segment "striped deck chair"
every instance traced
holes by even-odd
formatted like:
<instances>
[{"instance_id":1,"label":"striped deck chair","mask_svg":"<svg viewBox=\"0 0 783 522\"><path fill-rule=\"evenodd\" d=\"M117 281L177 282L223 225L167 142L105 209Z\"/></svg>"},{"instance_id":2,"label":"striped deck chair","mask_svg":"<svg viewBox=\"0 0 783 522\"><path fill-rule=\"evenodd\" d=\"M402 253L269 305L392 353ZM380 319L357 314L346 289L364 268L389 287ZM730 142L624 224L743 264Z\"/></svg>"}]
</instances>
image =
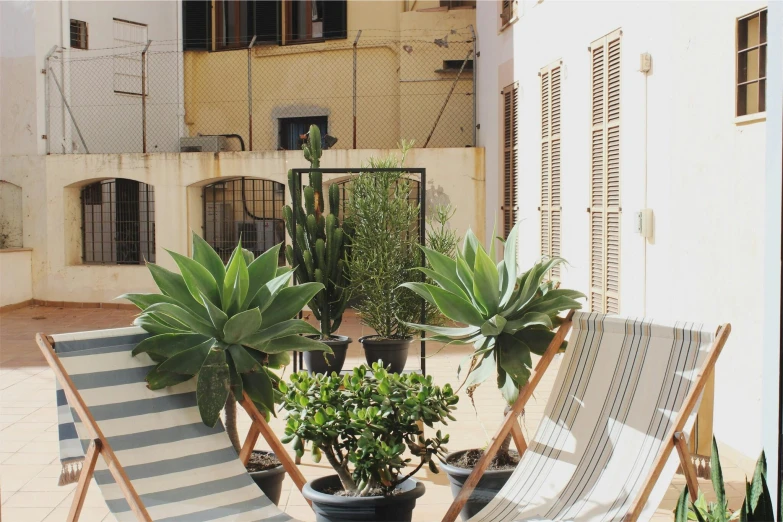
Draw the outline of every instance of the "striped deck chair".
<instances>
[{"instance_id":1,"label":"striped deck chair","mask_svg":"<svg viewBox=\"0 0 783 522\"><path fill-rule=\"evenodd\" d=\"M238 458L220 422L212 429L203 424L197 408L194 380L160 391L149 391L144 378L154 364L145 353L132 358L131 350L149 334L136 327L49 336L38 334L36 340L54 373L73 413L73 420L85 455L68 521L78 521L90 479L94 477L110 510L118 522L131 521L202 522L217 521L255 522L262 521L287 522L294 520L280 511L262 492L247 473L243 465L247 462L259 435L263 435L301 491L305 480L248 396L240 402L254 421Z\"/></svg>"},{"instance_id":2,"label":"striped deck chair","mask_svg":"<svg viewBox=\"0 0 783 522\"><path fill-rule=\"evenodd\" d=\"M499 493L469 522L548 521L576 521L583 522L648 520L656 510L678 467L682 465L691 496L695 500L698 484L685 436L692 425L704 385L730 332L728 323L716 329L693 323L659 324L643 319L631 319L581 312L570 314L537 365L527 384L444 518L442 522L454 522L504 439L511 432L522 456L516 470ZM524 441L517 419L570 329L572 334L539 428L529 445ZM672 452L676 447L679 459Z\"/></svg>"}]
</instances>

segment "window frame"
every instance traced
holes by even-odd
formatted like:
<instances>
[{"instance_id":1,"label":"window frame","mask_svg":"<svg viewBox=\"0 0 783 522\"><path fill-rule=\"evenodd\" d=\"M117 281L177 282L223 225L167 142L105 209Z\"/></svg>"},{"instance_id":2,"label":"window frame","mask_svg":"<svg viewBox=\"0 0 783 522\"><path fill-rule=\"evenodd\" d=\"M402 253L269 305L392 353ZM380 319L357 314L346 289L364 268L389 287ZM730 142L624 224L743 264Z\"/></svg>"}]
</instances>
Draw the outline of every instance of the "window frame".
<instances>
[{"instance_id":1,"label":"window frame","mask_svg":"<svg viewBox=\"0 0 783 522\"><path fill-rule=\"evenodd\" d=\"M69 36L70 48L74 49L85 50L89 50L89 34L88 23L85 21L74 19L70 19L70 32ZM74 23L78 24L76 28L83 29L84 34L84 42L83 46L74 46Z\"/></svg>"},{"instance_id":2,"label":"window frame","mask_svg":"<svg viewBox=\"0 0 783 522\"><path fill-rule=\"evenodd\" d=\"M766 77L767 61L765 57L764 62L764 72L761 71L762 55L766 56L766 52L768 45L768 37L766 29L768 18L768 8L764 7L736 18L735 31L735 66L734 89L735 98L734 109L735 124L747 123L764 120L766 116L766 88L762 96L762 86L766 87ZM746 80L740 83L740 56L744 53L748 53L755 49L759 49L759 64L758 77L753 80ZM756 17L759 17L759 40L757 44L740 49L740 25ZM753 112L748 112L745 106L745 112L740 113L740 103L741 99L740 92L741 88L756 83L759 87L757 110ZM762 35L764 35L764 40L762 43Z\"/></svg>"},{"instance_id":3,"label":"window frame","mask_svg":"<svg viewBox=\"0 0 783 522\"><path fill-rule=\"evenodd\" d=\"M499 32L502 32L516 22L519 18L518 0L498 0L500 25ZM503 3L508 2L508 15L504 17L506 10Z\"/></svg>"},{"instance_id":4,"label":"window frame","mask_svg":"<svg viewBox=\"0 0 783 522\"><path fill-rule=\"evenodd\" d=\"M255 14L250 12L250 3L244 0L216 0L214 4L213 14L214 22L214 49L217 51L242 49L247 47L253 35L247 35L244 41L241 34L233 38L237 41L227 44L220 43L224 37L223 30L223 6L227 3L232 3L236 4L236 13L234 17L237 29L241 27L243 23L247 26L250 20ZM247 15L243 21L241 14L241 8L243 5L246 10Z\"/></svg>"},{"instance_id":5,"label":"window frame","mask_svg":"<svg viewBox=\"0 0 783 522\"><path fill-rule=\"evenodd\" d=\"M118 72L117 65L123 61L131 60L138 63L138 67L140 72L142 66L141 51L137 60L131 57L130 53L125 54L121 53L114 55L113 60L113 72L112 76L113 88L113 92L116 94L141 97L143 93L141 88L142 72L138 73L139 87L137 92L117 89L117 74L129 74L122 72ZM117 36L115 32L118 23L136 26L144 29L144 39L138 42L129 40L124 40L120 39L121 42L127 42L126 46L143 46L147 44L149 37L149 28L148 24L128 20L119 18L113 18L112 21L113 40L116 47L118 47ZM145 85L145 96L149 96L149 83L148 64L145 63L143 73Z\"/></svg>"}]
</instances>

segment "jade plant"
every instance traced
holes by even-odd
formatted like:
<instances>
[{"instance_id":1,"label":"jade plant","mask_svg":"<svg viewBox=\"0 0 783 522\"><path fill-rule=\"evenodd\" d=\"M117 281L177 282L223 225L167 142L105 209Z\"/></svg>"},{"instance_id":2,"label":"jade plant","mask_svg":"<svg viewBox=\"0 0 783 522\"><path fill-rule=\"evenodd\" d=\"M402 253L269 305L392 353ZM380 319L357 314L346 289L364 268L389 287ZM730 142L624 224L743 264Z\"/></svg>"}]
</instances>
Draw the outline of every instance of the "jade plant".
<instances>
[{"instance_id":1,"label":"jade plant","mask_svg":"<svg viewBox=\"0 0 783 522\"><path fill-rule=\"evenodd\" d=\"M311 170L309 174L309 185L304 188L304 209L302 205L301 175L290 170L288 176L289 189L293 205L284 207L284 216L289 235L296 246L287 245L285 252L289 264L295 267L298 283L313 282L323 284L324 288L310 301L309 307L320 324L321 339L328 340L339 327L349 298L348 283L348 256L350 252L349 236L345 233L338 217L341 199L338 184L333 184L328 188L329 214L324 216L324 201L322 185L322 172ZM303 147L304 156L310 163L311 169L318 169L322 153L320 129L315 125L311 125L307 140ZM296 213L296 226L294 231L294 213Z\"/></svg>"},{"instance_id":2,"label":"jade plant","mask_svg":"<svg viewBox=\"0 0 783 522\"><path fill-rule=\"evenodd\" d=\"M392 374L375 362L371 368L364 365L353 369L352 373L340 376L335 373L329 376L312 375L302 372L292 374L289 383L280 382L284 406L289 413L283 441L292 443L297 455L302 456L308 443L314 460L318 463L324 455L337 474L347 496L388 495L400 484L412 476L426 464L433 473L439 473L432 456L445 454L449 436L438 430L431 437L423 434L420 422L430 427L454 419L451 413L456 407L458 397L447 383L443 388L433 385L432 377L415 374ZM419 462L410 473L402 474L411 461L413 456ZM411 457L404 455L407 448Z\"/></svg>"},{"instance_id":3,"label":"jade plant","mask_svg":"<svg viewBox=\"0 0 783 522\"><path fill-rule=\"evenodd\" d=\"M236 401L242 399L245 391L263 414L273 414L276 387L279 379L273 370L289 363L289 351L331 350L323 344L299 335L318 333L316 329L304 321L292 318L324 287L319 283L307 283L291 287L289 283L291 269L278 266L279 244L256 258L239 243L226 264L207 242L194 233L192 258L169 251L180 271L179 275L153 263L146 264L161 294L127 294L120 296L138 306L141 312L134 323L153 335L139 343L132 353L134 357L145 352L157 365L145 376L150 389L157 390L196 378L197 403L202 421L211 427L215 425L224 407L226 411L226 429L237 452L240 447L236 426Z\"/></svg>"}]
</instances>

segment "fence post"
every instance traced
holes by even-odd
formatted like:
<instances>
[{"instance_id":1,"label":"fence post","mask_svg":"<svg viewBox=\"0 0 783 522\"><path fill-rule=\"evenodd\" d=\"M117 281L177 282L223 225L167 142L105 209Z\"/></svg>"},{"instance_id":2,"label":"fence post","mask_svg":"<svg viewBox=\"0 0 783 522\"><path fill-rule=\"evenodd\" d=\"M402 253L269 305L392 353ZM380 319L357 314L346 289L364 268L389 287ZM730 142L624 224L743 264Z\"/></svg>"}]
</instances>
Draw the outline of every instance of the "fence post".
<instances>
[{"instance_id":1,"label":"fence post","mask_svg":"<svg viewBox=\"0 0 783 522\"><path fill-rule=\"evenodd\" d=\"M41 71L44 75L45 87L44 91L45 97L45 130L46 150L46 154L50 155L50 143L51 139L50 128L50 116L49 112L50 110L49 75L50 65L49 60L53 53L57 50L57 46L55 44L44 58L44 69Z\"/></svg>"},{"instance_id":2,"label":"fence post","mask_svg":"<svg viewBox=\"0 0 783 522\"><path fill-rule=\"evenodd\" d=\"M473 61L472 81L473 115L473 147L477 147L477 132L478 128L477 117L477 89L478 67L477 40L477 36L472 23L469 27L472 35Z\"/></svg>"},{"instance_id":3,"label":"fence post","mask_svg":"<svg viewBox=\"0 0 783 522\"><path fill-rule=\"evenodd\" d=\"M148 49L152 40L148 40L146 45L141 54L141 82L142 104L142 152L147 154L147 134L146 101L147 91L146 87L147 79L146 63Z\"/></svg>"},{"instance_id":4,"label":"fence post","mask_svg":"<svg viewBox=\"0 0 783 522\"><path fill-rule=\"evenodd\" d=\"M258 35L254 35L247 49L247 66L248 96L248 107L249 129L249 150L253 151L253 124L252 107L253 103L252 94L252 48L254 45Z\"/></svg>"},{"instance_id":5,"label":"fence post","mask_svg":"<svg viewBox=\"0 0 783 522\"><path fill-rule=\"evenodd\" d=\"M357 51L358 53L357 45L362 32L362 30L359 30L353 44L353 149L357 149Z\"/></svg>"}]
</instances>

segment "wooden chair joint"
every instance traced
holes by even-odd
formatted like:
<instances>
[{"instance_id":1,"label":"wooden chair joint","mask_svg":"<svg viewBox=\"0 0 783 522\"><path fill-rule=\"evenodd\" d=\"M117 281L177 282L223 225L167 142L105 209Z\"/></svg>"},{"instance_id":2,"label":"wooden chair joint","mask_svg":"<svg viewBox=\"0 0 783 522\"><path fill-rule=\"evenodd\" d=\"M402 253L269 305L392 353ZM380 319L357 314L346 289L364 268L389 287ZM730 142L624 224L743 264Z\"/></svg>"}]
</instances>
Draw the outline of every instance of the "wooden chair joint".
<instances>
[{"instance_id":1,"label":"wooden chair joint","mask_svg":"<svg viewBox=\"0 0 783 522\"><path fill-rule=\"evenodd\" d=\"M687 437L682 431L674 432L673 443L677 450L681 464L682 469L685 476L689 494L692 501L697 501L699 488L697 475L691 455L687 446Z\"/></svg>"}]
</instances>

